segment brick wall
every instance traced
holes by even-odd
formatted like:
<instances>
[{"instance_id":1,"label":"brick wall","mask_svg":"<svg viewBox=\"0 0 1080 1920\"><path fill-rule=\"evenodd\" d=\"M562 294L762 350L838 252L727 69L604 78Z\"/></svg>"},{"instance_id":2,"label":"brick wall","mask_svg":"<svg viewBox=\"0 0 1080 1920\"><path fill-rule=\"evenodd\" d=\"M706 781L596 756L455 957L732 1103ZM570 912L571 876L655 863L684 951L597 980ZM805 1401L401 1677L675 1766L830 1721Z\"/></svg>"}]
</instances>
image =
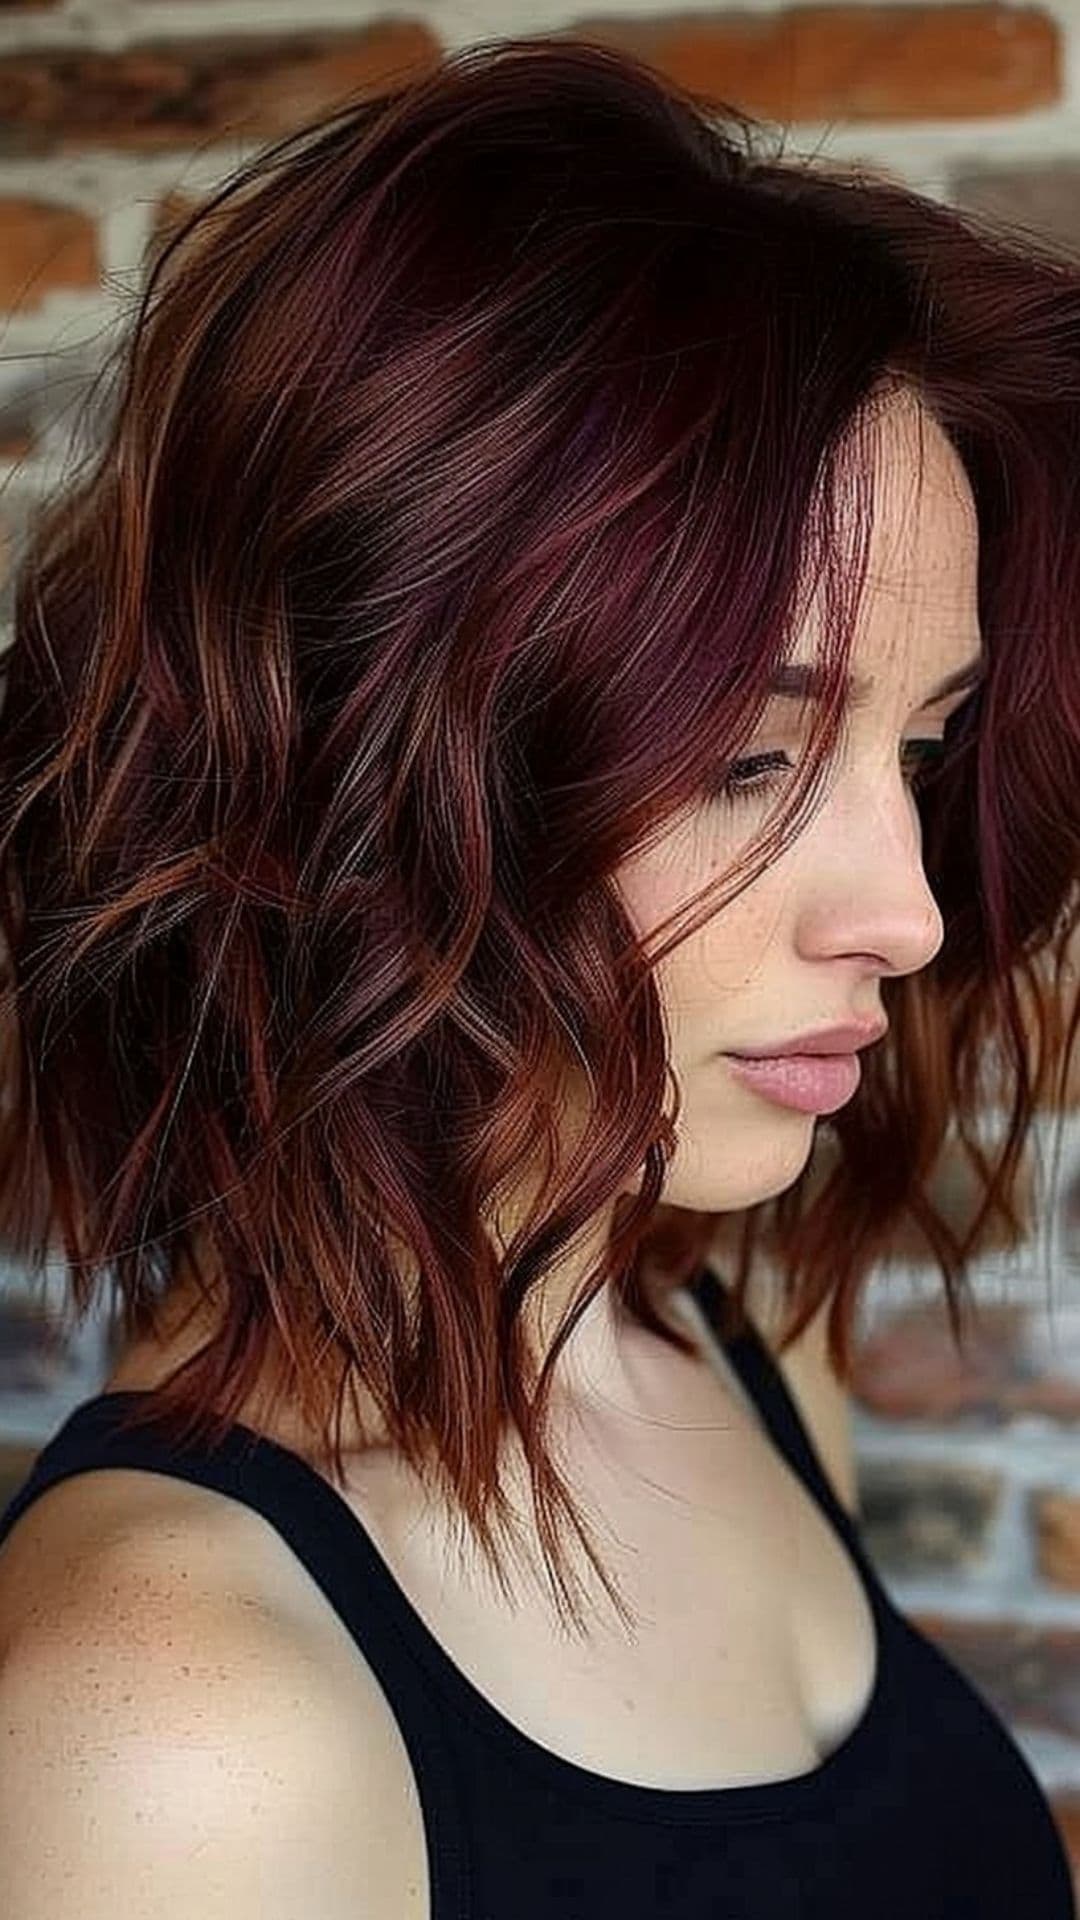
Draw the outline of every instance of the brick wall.
<instances>
[{"instance_id":1,"label":"brick wall","mask_svg":"<svg viewBox=\"0 0 1080 1920\"><path fill-rule=\"evenodd\" d=\"M711 93L788 127L788 147L879 166L940 199L995 212L1080 247L1080 10L1071 6L783 6L752 0L738 11L599 1L581 12L568 0L422 1L391 18L363 0L308 0L303 11L283 0L0 0L0 544L0 573L30 502L60 475L80 397L129 308L154 237L179 206L213 187L249 149L390 74L436 61L442 50L509 33L566 31L626 48L699 93ZM1080 1873L1080 1182L1080 1087L1073 1087L1064 1115L1044 1117L1030 1170L1031 1239L1018 1255L985 1244L970 1273L979 1308L978 1335L962 1361L954 1354L935 1271L917 1238L897 1243L867 1294L855 1390L855 1441L866 1543L898 1603L941 1641L1002 1712L1047 1788ZM65 1410L97 1387L104 1349L90 1328L82 1343L57 1344L9 1272L0 1276L0 1501ZM959 1222L971 1200L965 1167L947 1154L939 1171L941 1205ZM11 617L7 585L0 587L0 645Z\"/></svg>"}]
</instances>

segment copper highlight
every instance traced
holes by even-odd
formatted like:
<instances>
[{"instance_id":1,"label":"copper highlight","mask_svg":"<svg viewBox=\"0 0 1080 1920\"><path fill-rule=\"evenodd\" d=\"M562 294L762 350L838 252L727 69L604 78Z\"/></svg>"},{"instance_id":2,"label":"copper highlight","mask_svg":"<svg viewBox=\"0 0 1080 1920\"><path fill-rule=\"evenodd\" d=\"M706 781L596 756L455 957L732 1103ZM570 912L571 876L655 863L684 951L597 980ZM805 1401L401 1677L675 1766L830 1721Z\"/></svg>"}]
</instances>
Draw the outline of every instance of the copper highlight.
<instances>
[{"instance_id":1,"label":"copper highlight","mask_svg":"<svg viewBox=\"0 0 1080 1920\"><path fill-rule=\"evenodd\" d=\"M8 1257L36 1271L62 1257L75 1319L108 1287L125 1336L151 1327L181 1260L222 1277L217 1337L131 1412L181 1445L220 1433L268 1366L343 1481L335 1424L350 1382L363 1381L403 1456L437 1485L501 1579L499 1452L508 1430L521 1436L555 1603L579 1626L561 1531L571 1527L617 1608L623 1604L551 1458L544 1424L553 1367L580 1314L605 1284L661 1339L689 1348L653 1311L649 1274L687 1279L721 1231L730 1235L736 1317L757 1251L783 1267L790 1341L829 1298L832 1361L846 1375L859 1290L906 1213L931 1237L958 1338L965 1260L992 1215L1022 1236L1016 1182L1035 1113L1063 1099L1078 1019L1067 953L1076 928L1080 835L1080 265L1040 240L921 197L898 182L788 156L737 108L684 95L643 64L583 41L538 38L479 45L264 149L172 232L149 267L93 455L37 513L20 564L0 726L0 911L5 942L0 1227ZM945 922L944 948L922 973L881 983L890 1030L800 1181L734 1220L667 1207L661 1198L678 1126L655 962L750 882L811 818L844 725L840 694L865 575L877 407L899 387L914 390L957 447L976 499L985 677L950 725L947 754L918 792L925 870ZM707 790L757 723L815 577L828 583L827 687L791 797L659 947L638 942L610 881L617 863ZM522 1304L589 1221L642 1166L640 1192L620 1199L610 1243L535 1378L521 1340ZM968 1146L985 1196L965 1244L933 1210L929 1177L954 1130ZM485 1227L492 1202L540 1152L547 1168L523 1231L503 1249ZM570 1166L559 1163L553 1088L568 1061L588 1080L592 1111ZM989 1105L1004 1112L1004 1140L989 1150L978 1123Z\"/></svg>"}]
</instances>

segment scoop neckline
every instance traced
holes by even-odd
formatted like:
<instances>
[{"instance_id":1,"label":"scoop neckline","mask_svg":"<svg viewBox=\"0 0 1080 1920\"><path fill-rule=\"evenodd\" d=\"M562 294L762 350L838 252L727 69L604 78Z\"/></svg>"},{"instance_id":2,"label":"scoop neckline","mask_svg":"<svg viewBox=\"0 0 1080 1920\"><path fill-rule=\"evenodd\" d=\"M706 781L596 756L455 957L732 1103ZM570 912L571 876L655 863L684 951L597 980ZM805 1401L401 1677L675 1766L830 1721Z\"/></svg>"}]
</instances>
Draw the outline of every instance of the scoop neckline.
<instances>
[{"instance_id":1,"label":"scoop neckline","mask_svg":"<svg viewBox=\"0 0 1080 1920\"><path fill-rule=\"evenodd\" d=\"M335 1486L294 1450L234 1420L221 1444L231 1463L243 1443L246 1463L252 1455L275 1458L316 1508L298 1505L299 1514L323 1508L327 1519L346 1526L351 1547L362 1556L382 1618L418 1660L436 1689L471 1720L484 1738L497 1742L510 1764L524 1769L544 1785L626 1820L684 1824L791 1817L814 1806L834 1788L866 1782L865 1760L887 1703L890 1681L884 1599L869 1567L858 1556L817 1493L780 1444L768 1409L758 1406L770 1440L816 1502L860 1582L871 1608L874 1643L874 1681L862 1714L837 1746L812 1768L771 1780L692 1787L667 1787L600 1773L543 1744L508 1718L451 1657L397 1579L368 1530ZM751 1324L722 1343L726 1354L761 1365L761 1340ZM143 1390L119 1389L95 1396L70 1418L102 1406L139 1399ZM276 1528L340 1616L344 1593L331 1593L306 1557ZM781 1374L776 1374L780 1391L787 1393ZM313 1540L316 1529L303 1528Z\"/></svg>"}]
</instances>

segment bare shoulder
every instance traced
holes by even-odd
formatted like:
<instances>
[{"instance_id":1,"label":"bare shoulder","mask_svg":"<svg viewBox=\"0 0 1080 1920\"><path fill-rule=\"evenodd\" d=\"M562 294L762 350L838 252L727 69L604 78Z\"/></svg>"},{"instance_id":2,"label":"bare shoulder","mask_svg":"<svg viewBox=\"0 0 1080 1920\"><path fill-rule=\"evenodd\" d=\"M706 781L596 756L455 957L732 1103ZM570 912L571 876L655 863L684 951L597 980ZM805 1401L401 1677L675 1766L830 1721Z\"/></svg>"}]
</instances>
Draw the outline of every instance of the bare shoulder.
<instances>
[{"instance_id":1,"label":"bare shoulder","mask_svg":"<svg viewBox=\"0 0 1080 1920\"><path fill-rule=\"evenodd\" d=\"M242 1573L228 1530L248 1511L216 1494L160 1475L110 1468L72 1477L47 1490L19 1519L0 1550L0 1719L5 1749L0 1778L0 1847L9 1920L46 1920L77 1905L82 1920L102 1920L120 1910L150 1919L294 1920L299 1912L350 1920L389 1913L418 1920L427 1914L422 1830L404 1745L382 1690L353 1642L313 1629Z\"/></svg>"}]
</instances>

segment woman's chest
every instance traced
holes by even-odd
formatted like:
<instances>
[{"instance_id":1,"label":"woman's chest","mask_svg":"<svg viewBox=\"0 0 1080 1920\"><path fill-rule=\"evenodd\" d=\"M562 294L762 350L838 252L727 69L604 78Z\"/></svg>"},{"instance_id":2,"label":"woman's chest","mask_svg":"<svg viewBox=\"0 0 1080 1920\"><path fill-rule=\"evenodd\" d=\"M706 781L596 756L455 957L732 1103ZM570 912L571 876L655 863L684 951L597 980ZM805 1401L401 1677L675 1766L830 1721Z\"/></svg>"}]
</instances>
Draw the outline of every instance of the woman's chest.
<instances>
[{"instance_id":1,"label":"woman's chest","mask_svg":"<svg viewBox=\"0 0 1080 1920\"><path fill-rule=\"evenodd\" d=\"M559 1629L548 1589L511 1572L512 1605L477 1557L459 1559L456 1526L416 1498L415 1486L385 1453L354 1457L340 1497L381 1558L405 1606L415 1610L447 1659L515 1733L578 1766L612 1779L670 1790L764 1784L814 1770L862 1720L874 1688L877 1651L873 1612L856 1567L841 1540L746 1403L701 1367L681 1370L634 1418L576 1422L558 1457L596 1545L635 1618L632 1631L614 1618L599 1583L580 1555L572 1561L595 1608L583 1639ZM373 1741L386 1771L383 1856L394 1888L387 1910L428 1920L430 1872L418 1784L392 1703L325 1593L273 1530L237 1524L234 1579L295 1626L324 1668L336 1745L369 1767ZM520 1475L514 1505L528 1517L527 1475ZM525 1528L535 1567L543 1568L535 1531Z\"/></svg>"},{"instance_id":2,"label":"woman's chest","mask_svg":"<svg viewBox=\"0 0 1080 1920\"><path fill-rule=\"evenodd\" d=\"M570 1484L599 1551L635 1618L631 1628L618 1620L581 1551L571 1557L590 1609L584 1638L560 1626L541 1572L512 1576L512 1606L477 1557L462 1565L449 1525L389 1488L378 1464L345 1495L405 1598L458 1670L516 1730L571 1762L610 1777L668 1788L734 1785L780 1779L812 1768L846 1738L865 1711L877 1675L873 1612L856 1567L816 1503L760 1431L737 1414L733 1426L702 1438L685 1420L675 1433L579 1449ZM537 1536L526 1531L533 1567L542 1569Z\"/></svg>"}]
</instances>

